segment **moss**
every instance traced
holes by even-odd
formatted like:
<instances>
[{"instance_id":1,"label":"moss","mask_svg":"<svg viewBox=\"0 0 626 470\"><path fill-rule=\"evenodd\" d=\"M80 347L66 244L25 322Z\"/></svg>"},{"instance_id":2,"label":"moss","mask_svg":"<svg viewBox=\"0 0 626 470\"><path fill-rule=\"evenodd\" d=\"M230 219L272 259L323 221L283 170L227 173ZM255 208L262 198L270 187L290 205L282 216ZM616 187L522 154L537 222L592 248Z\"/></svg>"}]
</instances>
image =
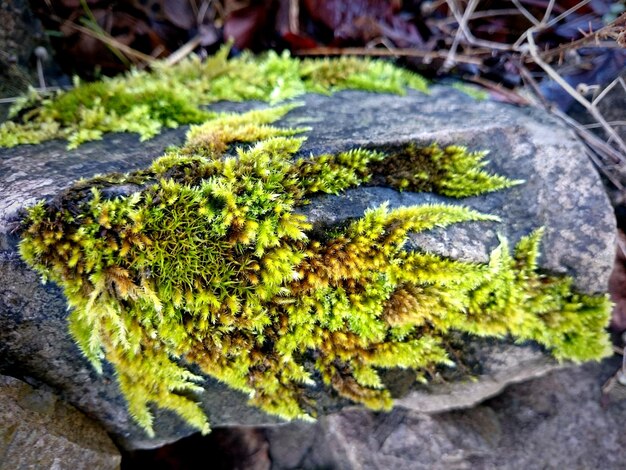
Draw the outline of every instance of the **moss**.
<instances>
[{"instance_id":1,"label":"moss","mask_svg":"<svg viewBox=\"0 0 626 470\"><path fill-rule=\"evenodd\" d=\"M81 182L53 201L32 206L23 226L22 257L36 270L62 287L70 305L69 330L81 349L98 370L103 359L112 363L132 416L151 434L153 425L148 403L173 410L201 431L208 431L208 421L194 398L202 378L188 372L190 364L250 396L250 404L287 419L306 418L315 414L315 406L307 397L307 388L318 380L345 397L377 410L391 407L391 397L379 377L380 369L407 368L417 371L451 361L445 349L446 337L453 332L539 342L558 358L579 361L603 357L610 349L604 329L610 307L606 296L589 296L573 292L570 278L541 274L536 267L541 230L520 240L512 255L504 239L486 264L463 262L402 249L408 234L467 221L495 221L493 217L460 206L430 205L392 209L383 206L366 212L363 217L319 235L296 209L317 193L336 193L381 177L380 172L392 169L396 175L385 183L407 190L432 190L455 196L484 193L516 183L484 171L482 156L459 147L407 147L393 156L365 149L295 159L302 140L294 130L270 126L293 106L285 106L235 115L224 115L189 130L186 146L172 149L142 172ZM127 194L114 196L106 187L127 181L133 189ZM419 169L421 165L435 183L427 184Z\"/></svg>"},{"instance_id":2,"label":"moss","mask_svg":"<svg viewBox=\"0 0 626 470\"><path fill-rule=\"evenodd\" d=\"M520 180L509 180L503 177L489 174L482 168L486 165L485 157L488 152L468 152L466 148L458 146L450 146L442 148L435 144L423 148L413 144L404 147L372 167L374 175L373 184L386 184L401 191L406 190L417 192L435 192L452 197L467 197L487 192L499 190L524 182Z\"/></svg>"},{"instance_id":3,"label":"moss","mask_svg":"<svg viewBox=\"0 0 626 470\"><path fill-rule=\"evenodd\" d=\"M75 148L83 142L100 139L107 132L137 132L143 140L153 137L164 128L172 128L184 124L201 123L216 115L200 107L223 100L235 101L260 100L274 103L301 95L306 92L329 93L344 89L383 91L404 94L407 87L426 92L426 81L419 76L385 62L351 58L317 60L292 58L286 53L280 55L270 52L261 57L244 54L228 60L229 48L225 47L214 56L202 62L194 56L174 66L158 63L151 72L134 70L123 76L92 83L77 84L73 89L45 98L32 93L19 103L13 110L14 120L0 125L0 147L39 143L54 138L68 139L68 148Z\"/></svg>"}]
</instances>

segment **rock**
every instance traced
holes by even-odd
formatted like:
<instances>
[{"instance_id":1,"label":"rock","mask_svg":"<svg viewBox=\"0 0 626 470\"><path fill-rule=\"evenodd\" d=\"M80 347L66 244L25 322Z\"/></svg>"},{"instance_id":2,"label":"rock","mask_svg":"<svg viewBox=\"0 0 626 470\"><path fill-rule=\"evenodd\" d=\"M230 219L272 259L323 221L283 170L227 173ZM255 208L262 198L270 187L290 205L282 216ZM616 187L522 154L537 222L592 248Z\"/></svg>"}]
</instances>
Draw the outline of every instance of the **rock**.
<instances>
[{"instance_id":1,"label":"rock","mask_svg":"<svg viewBox=\"0 0 626 470\"><path fill-rule=\"evenodd\" d=\"M614 217L598 177L571 133L542 112L490 102L479 102L446 87L433 87L430 96L411 93L403 97L344 91L333 96L305 96L306 106L290 112L281 124L313 127L302 153L319 153L363 146L390 148L407 142L467 145L471 150L490 149L490 169L515 179L525 179L525 184L485 196L464 199L461 203L502 218L502 223L468 223L411 237L411 245L466 260L486 261L488 253L498 244L498 233L514 242L541 225L546 227L540 264L551 272L572 274L580 291L604 293L613 259ZM84 360L66 332L65 303L59 289L53 285L41 286L36 275L21 262L17 254L18 235L12 231L19 209L43 197L50 197L82 177L115 171L129 171L145 166L169 145L181 144L185 129L171 130L146 143L139 143L135 136L117 134L66 152L65 143L55 142L0 151L0 283L6 286L0 294L0 369L20 371L54 387L66 400L95 418L127 448L154 447L189 435L193 431L168 412L156 411L156 439L150 439L129 419L110 368L99 377ZM465 349L468 361L480 365L475 371L476 383L463 382L437 386L414 386L412 377L392 373L385 379L401 405L431 412L472 405L500 391L508 383L539 376L558 365L538 347L513 345L502 342L471 340ZM460 202L431 194L399 193L384 187L360 187L339 196L319 197L302 211L316 224L332 223L361 215L365 209L388 201L391 207L432 202ZM201 399L212 426L272 424L278 420L246 405L246 397L208 378ZM348 405L319 389L314 392L323 415ZM222 105L226 109L242 109L252 104Z\"/></svg>"},{"instance_id":2,"label":"rock","mask_svg":"<svg viewBox=\"0 0 626 470\"><path fill-rule=\"evenodd\" d=\"M328 468L348 468L358 470L390 469L498 469L509 470L533 468L600 468L609 470L622 468L626 452L626 436L623 432L623 421L626 414L626 395L602 407L600 389L603 382L619 368L619 360L612 358L602 362L552 372L544 377L508 387L504 393L472 409L445 413L432 416L398 408L389 414L377 414L363 410L351 410L328 416L313 425L291 424L267 429L273 470Z\"/></svg>"},{"instance_id":3,"label":"rock","mask_svg":"<svg viewBox=\"0 0 626 470\"><path fill-rule=\"evenodd\" d=\"M74 408L61 401L52 393L44 388L34 388L24 382L9 376L0 376L0 469L66 469L77 468L120 469L121 457L117 449L105 432L95 421L91 420Z\"/></svg>"}]
</instances>

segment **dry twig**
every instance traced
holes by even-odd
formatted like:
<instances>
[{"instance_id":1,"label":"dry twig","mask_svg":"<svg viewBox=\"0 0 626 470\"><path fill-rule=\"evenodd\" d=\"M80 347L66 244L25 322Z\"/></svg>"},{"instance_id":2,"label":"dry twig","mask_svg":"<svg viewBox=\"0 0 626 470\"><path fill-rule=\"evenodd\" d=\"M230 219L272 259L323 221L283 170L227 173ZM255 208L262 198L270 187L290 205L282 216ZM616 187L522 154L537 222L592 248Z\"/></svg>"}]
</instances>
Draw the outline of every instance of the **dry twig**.
<instances>
[{"instance_id":1,"label":"dry twig","mask_svg":"<svg viewBox=\"0 0 626 470\"><path fill-rule=\"evenodd\" d=\"M360 56L383 57L411 57L423 59L424 63L432 62L435 59L446 59L447 53L443 51L424 51L416 49L404 48L383 49L381 48L360 48L356 47L350 48L320 47L305 49L294 52L294 55L301 56L334 56L349 55ZM461 63L478 65L482 65L482 60L476 57L467 55L456 55L455 59L457 63Z\"/></svg>"}]
</instances>

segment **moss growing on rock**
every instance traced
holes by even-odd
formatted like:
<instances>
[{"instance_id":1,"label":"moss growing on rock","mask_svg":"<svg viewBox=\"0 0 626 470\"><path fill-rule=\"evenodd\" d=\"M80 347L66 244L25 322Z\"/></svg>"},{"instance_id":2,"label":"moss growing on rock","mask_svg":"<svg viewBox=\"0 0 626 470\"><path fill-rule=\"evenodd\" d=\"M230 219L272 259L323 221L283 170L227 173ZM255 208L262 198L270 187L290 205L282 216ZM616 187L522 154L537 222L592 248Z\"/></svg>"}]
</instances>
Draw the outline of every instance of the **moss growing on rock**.
<instances>
[{"instance_id":1,"label":"moss growing on rock","mask_svg":"<svg viewBox=\"0 0 626 470\"><path fill-rule=\"evenodd\" d=\"M465 197L506 188L512 185L522 183L522 181L513 181L501 176L491 175L484 171L486 152L468 152L464 147L456 146L450 146L442 148L435 144L421 148L413 144L406 146L372 167L375 176L372 184L385 184L400 190L407 190L415 192L434 192L453 197Z\"/></svg>"},{"instance_id":2,"label":"moss growing on rock","mask_svg":"<svg viewBox=\"0 0 626 470\"><path fill-rule=\"evenodd\" d=\"M216 115L200 107L222 100L236 101L253 100L269 101L274 103L310 92L329 93L344 89L366 90L404 94L407 87L426 92L426 81L417 75L386 62L352 58L319 60L311 59L301 60L272 52L260 57L244 54L228 60L229 48L225 47L214 56L204 61L192 57L174 66L158 63L151 72L134 70L126 75L92 83L78 84L74 89L46 98L33 94L21 101L13 110L14 118L18 113L20 118L0 125L0 147L10 147L22 144L33 144L56 138L67 139L69 148L74 148L86 141L101 139L108 132L137 132L143 140L153 137L163 128L172 128L183 124L200 123Z\"/></svg>"},{"instance_id":3,"label":"moss growing on rock","mask_svg":"<svg viewBox=\"0 0 626 470\"><path fill-rule=\"evenodd\" d=\"M398 176L381 182L405 190L431 189L455 196L476 195L516 183L481 169L481 156L457 147L419 149L412 145L393 156L366 149L295 159L302 140L294 136L295 131L269 125L290 110L289 106L222 116L190 129L186 146L171 150L144 171L81 182L48 203L42 202L31 208L23 226L22 257L36 270L62 287L71 307L68 328L82 350L97 369L104 358L113 365L132 416L151 433L150 403L173 410L199 430L208 431L208 421L193 396L201 391L201 378L189 372L188 363L250 396L250 403L286 419L314 416L315 406L307 395L308 386L320 381L345 397L375 409L389 409L392 401L377 372L379 368L422 368L451 362L442 344L451 330L499 338L510 335L520 341L533 340L543 345L559 359L585 360L603 357L610 349L604 329L610 307L606 297L575 294L569 278L549 276L536 271L541 230L522 239L511 255L504 240L486 264L463 262L402 248L408 234L467 221L494 221L493 217L460 206L430 205L392 209L379 207L346 225L319 235L296 209L317 193L334 193L384 177L378 173L396 167ZM437 177L438 184L424 189L421 171ZM255 143L230 150L228 146L238 142ZM420 156L407 162L405 155ZM128 192L120 195L119 184Z\"/></svg>"}]
</instances>

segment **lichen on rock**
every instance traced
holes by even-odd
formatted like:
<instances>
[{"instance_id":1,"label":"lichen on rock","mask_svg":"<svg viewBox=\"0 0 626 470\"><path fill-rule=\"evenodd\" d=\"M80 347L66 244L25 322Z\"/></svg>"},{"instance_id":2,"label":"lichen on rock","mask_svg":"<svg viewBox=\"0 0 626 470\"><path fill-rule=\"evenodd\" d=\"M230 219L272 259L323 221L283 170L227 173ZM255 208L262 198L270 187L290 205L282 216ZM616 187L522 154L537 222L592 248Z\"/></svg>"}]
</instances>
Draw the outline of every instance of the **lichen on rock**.
<instances>
[{"instance_id":1,"label":"lichen on rock","mask_svg":"<svg viewBox=\"0 0 626 470\"><path fill-rule=\"evenodd\" d=\"M319 233L296 210L317 193L334 193L371 181L401 190L433 190L456 197L482 194L520 183L483 171L482 156L459 147L408 147L393 155L359 148L332 155L297 157L302 139L294 136L298 131L269 125L291 109L287 106L236 115L222 115L190 129L186 146L170 150L147 170L81 182L51 201L33 206L23 224L22 257L44 277L61 285L72 309L69 318L70 333L96 368L104 358L113 364L132 416L150 433L152 425L148 403L173 410L198 429L208 431L208 422L193 396L202 378L190 372L189 364L237 389L249 393L251 404L288 419L315 415L315 406L306 394L310 384L324 384L343 396L378 410L391 407L391 399L378 375L377 368L422 368L451 361L441 343L449 331L500 338L509 335L520 341L534 340L560 359L585 360L603 357L610 349L604 328L608 320L608 298L574 293L570 279L540 273L536 267L541 230L522 238L511 255L504 239L486 264L456 261L428 253L402 249L408 233L469 221L494 221L493 217L460 206L436 205L373 209L355 220ZM437 155L424 165L423 158L409 158L405 155ZM425 189L420 182L432 179L439 182ZM110 190L123 183L124 192Z\"/></svg>"}]
</instances>

